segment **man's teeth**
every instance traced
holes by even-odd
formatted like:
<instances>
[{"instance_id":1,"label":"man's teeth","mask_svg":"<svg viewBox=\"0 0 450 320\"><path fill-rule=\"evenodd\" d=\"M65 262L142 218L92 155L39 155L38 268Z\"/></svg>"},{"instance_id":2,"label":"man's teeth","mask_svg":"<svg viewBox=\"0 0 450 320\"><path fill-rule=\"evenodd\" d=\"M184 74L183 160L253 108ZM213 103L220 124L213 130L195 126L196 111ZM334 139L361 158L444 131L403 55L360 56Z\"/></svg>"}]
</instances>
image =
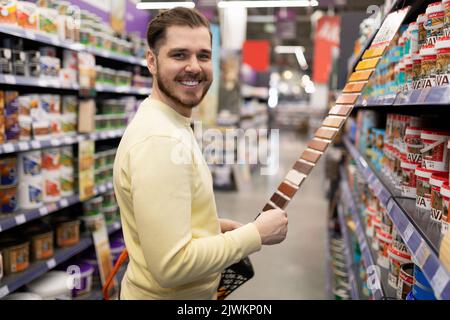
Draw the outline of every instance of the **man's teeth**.
<instances>
[{"instance_id":1,"label":"man's teeth","mask_svg":"<svg viewBox=\"0 0 450 320\"><path fill-rule=\"evenodd\" d=\"M188 86L195 86L199 84L199 81L181 81L182 84Z\"/></svg>"}]
</instances>

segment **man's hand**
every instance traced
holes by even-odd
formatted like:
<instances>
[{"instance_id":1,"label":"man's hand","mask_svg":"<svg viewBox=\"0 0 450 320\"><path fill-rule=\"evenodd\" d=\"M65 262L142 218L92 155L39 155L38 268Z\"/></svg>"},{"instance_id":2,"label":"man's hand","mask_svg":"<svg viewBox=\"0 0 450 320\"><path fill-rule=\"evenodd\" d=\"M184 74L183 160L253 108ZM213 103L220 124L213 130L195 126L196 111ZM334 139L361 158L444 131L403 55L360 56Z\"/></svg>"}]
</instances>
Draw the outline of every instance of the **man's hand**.
<instances>
[{"instance_id":1,"label":"man's hand","mask_svg":"<svg viewBox=\"0 0 450 320\"><path fill-rule=\"evenodd\" d=\"M257 219L253 222L256 226L260 234L262 243L264 245L271 245L279 243L283 241L286 237L288 226L288 221L287 214L284 210L278 209L273 209L261 213Z\"/></svg>"},{"instance_id":2,"label":"man's hand","mask_svg":"<svg viewBox=\"0 0 450 320\"><path fill-rule=\"evenodd\" d=\"M227 219L219 219L221 230L222 233L228 232L238 228L242 226L243 224L239 222L233 220Z\"/></svg>"}]
</instances>

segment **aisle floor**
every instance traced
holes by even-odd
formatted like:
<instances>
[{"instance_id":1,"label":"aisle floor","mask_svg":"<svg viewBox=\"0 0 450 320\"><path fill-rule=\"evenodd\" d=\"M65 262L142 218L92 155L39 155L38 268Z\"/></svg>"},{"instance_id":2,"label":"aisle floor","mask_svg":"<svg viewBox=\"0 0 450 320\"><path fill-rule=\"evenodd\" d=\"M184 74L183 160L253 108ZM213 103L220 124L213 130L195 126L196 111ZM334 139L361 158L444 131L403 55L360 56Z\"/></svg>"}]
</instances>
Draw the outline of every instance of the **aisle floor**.
<instances>
[{"instance_id":1,"label":"aisle floor","mask_svg":"<svg viewBox=\"0 0 450 320\"><path fill-rule=\"evenodd\" d=\"M304 184L287 209L289 219L288 234L286 239L282 244L271 246L264 246L260 252L253 254L251 258L255 271L255 277L230 295L229 299L285 299L289 300L318 299L326 299L326 228L327 202L325 196L324 164L322 159L318 166ZM252 176L252 187L247 191L232 192L216 191L216 199L219 215L224 218L234 219L244 223L252 221L275 190L294 162L305 148L306 138L293 133L288 133L280 135L280 161L278 173L272 176L261 176L258 169Z\"/></svg>"}]
</instances>

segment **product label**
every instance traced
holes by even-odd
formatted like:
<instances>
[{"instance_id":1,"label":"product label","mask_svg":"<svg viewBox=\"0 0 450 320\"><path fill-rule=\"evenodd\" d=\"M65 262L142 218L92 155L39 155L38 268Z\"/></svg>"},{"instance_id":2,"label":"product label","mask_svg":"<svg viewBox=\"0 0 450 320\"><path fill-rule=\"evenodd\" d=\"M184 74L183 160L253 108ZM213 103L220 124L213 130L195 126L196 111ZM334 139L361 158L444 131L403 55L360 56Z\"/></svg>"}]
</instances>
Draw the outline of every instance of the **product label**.
<instances>
[{"instance_id":1,"label":"product label","mask_svg":"<svg viewBox=\"0 0 450 320\"><path fill-rule=\"evenodd\" d=\"M434 76L432 76L422 80L421 83L420 89L422 89L434 87L436 86L436 77Z\"/></svg>"},{"instance_id":2,"label":"product label","mask_svg":"<svg viewBox=\"0 0 450 320\"><path fill-rule=\"evenodd\" d=\"M25 175L32 175L32 176L40 174L41 168L40 160L39 157L28 156L24 155L23 160L23 171Z\"/></svg>"},{"instance_id":3,"label":"product label","mask_svg":"<svg viewBox=\"0 0 450 320\"><path fill-rule=\"evenodd\" d=\"M422 209L431 210L431 200L432 199L417 195L416 196L416 206Z\"/></svg>"},{"instance_id":4,"label":"product label","mask_svg":"<svg viewBox=\"0 0 450 320\"><path fill-rule=\"evenodd\" d=\"M10 266L11 272L18 272L23 270L27 268L29 263L28 255L29 253L27 249L15 249L17 250L12 250L10 253L10 261L11 265Z\"/></svg>"},{"instance_id":5,"label":"product label","mask_svg":"<svg viewBox=\"0 0 450 320\"><path fill-rule=\"evenodd\" d=\"M43 198L42 190L33 186L29 185L31 186L28 186L28 190L29 202L33 204L36 204L42 202L42 196Z\"/></svg>"},{"instance_id":6,"label":"product label","mask_svg":"<svg viewBox=\"0 0 450 320\"><path fill-rule=\"evenodd\" d=\"M35 240L35 253L36 259L45 259L50 257L53 256L53 241L51 237L45 237L47 238L43 238Z\"/></svg>"},{"instance_id":7,"label":"product label","mask_svg":"<svg viewBox=\"0 0 450 320\"><path fill-rule=\"evenodd\" d=\"M402 186L402 196L413 198L416 196L416 188L407 186Z\"/></svg>"},{"instance_id":8,"label":"product label","mask_svg":"<svg viewBox=\"0 0 450 320\"><path fill-rule=\"evenodd\" d=\"M440 144L422 154L424 167L429 170L448 171L448 170L447 147L445 143L440 143ZM427 145L425 143L425 148Z\"/></svg>"},{"instance_id":9,"label":"product label","mask_svg":"<svg viewBox=\"0 0 450 320\"><path fill-rule=\"evenodd\" d=\"M441 74L436 75L436 85L439 86L449 86L450 82L450 73L449 75L448 73L443 75Z\"/></svg>"}]
</instances>

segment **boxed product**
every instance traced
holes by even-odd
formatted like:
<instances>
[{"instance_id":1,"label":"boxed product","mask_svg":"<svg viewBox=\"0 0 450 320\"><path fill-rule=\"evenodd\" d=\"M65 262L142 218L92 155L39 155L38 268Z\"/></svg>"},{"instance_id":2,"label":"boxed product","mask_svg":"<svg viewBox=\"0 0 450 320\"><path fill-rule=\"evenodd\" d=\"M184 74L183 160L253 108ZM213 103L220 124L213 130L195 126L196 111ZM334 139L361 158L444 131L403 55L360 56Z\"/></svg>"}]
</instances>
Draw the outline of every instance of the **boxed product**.
<instances>
[{"instance_id":1,"label":"boxed product","mask_svg":"<svg viewBox=\"0 0 450 320\"><path fill-rule=\"evenodd\" d=\"M0 24L3 23L16 24L17 22L17 0L2 0L4 1L0 1L0 13L1 11L0 18Z\"/></svg>"},{"instance_id":2,"label":"boxed product","mask_svg":"<svg viewBox=\"0 0 450 320\"><path fill-rule=\"evenodd\" d=\"M38 27L38 8L36 4L34 3L23 1L18 1L17 4L17 21L18 25L24 28L31 29L37 29Z\"/></svg>"}]
</instances>

